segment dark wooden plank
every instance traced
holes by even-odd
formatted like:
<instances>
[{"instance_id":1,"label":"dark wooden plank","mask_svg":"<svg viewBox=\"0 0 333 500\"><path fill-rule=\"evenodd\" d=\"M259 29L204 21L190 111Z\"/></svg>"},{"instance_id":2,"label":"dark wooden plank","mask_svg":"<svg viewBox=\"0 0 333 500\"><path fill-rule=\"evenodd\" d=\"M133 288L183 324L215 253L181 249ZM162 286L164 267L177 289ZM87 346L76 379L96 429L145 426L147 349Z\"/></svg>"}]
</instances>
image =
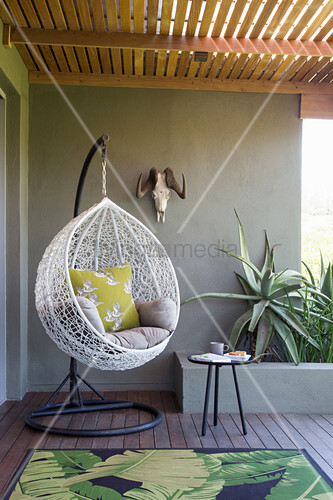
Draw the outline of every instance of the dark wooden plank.
<instances>
[{"instance_id":1,"label":"dark wooden plank","mask_svg":"<svg viewBox=\"0 0 333 500\"><path fill-rule=\"evenodd\" d=\"M144 449L154 448L155 443L154 440L154 433L153 428L147 430L140 433L139 438L140 444L140 448L146 448ZM151 405L151 400L149 391L140 391L139 396L139 402L144 404ZM140 414L140 421L139 419L140 425L151 421L152 417L149 413L141 411Z\"/></svg>"},{"instance_id":2,"label":"dark wooden plank","mask_svg":"<svg viewBox=\"0 0 333 500\"><path fill-rule=\"evenodd\" d=\"M34 433L30 442L27 448L38 449L43 448L44 444L50 435L48 433L35 430L34 429ZM47 401L49 400L50 394L48 393L44 393L44 396L40 403L41 406L46 405ZM47 418L45 417L41 419L40 420L40 421L43 425L47 423Z\"/></svg>"},{"instance_id":3,"label":"dark wooden plank","mask_svg":"<svg viewBox=\"0 0 333 500\"><path fill-rule=\"evenodd\" d=\"M8 427L0 442L0 464L4 458L13 445L16 441L20 435L25 426L24 415L42 404L43 404L45 397L45 393L35 393L33 397L28 404L21 411L13 421L12 419L12 424ZM26 429L30 429L27 425Z\"/></svg>"},{"instance_id":4,"label":"dark wooden plank","mask_svg":"<svg viewBox=\"0 0 333 500\"><path fill-rule=\"evenodd\" d=\"M156 408L163 412L165 411L162 398L162 395L160 391L150 391L150 397L151 405Z\"/></svg>"},{"instance_id":5,"label":"dark wooden plank","mask_svg":"<svg viewBox=\"0 0 333 500\"><path fill-rule=\"evenodd\" d=\"M48 448L50 449L59 447L62 437L59 436L57 440L56 435L46 432L36 431L35 435L32 440L29 446L30 448L37 449ZM49 425L49 419L45 417L39 420L42 425Z\"/></svg>"},{"instance_id":6,"label":"dark wooden plank","mask_svg":"<svg viewBox=\"0 0 333 500\"><path fill-rule=\"evenodd\" d=\"M180 423L186 443L188 448L201 448L202 444L199 437L194 423L191 414L179 414Z\"/></svg>"},{"instance_id":7,"label":"dark wooden plank","mask_svg":"<svg viewBox=\"0 0 333 500\"><path fill-rule=\"evenodd\" d=\"M137 409L130 408L126 410L125 427L131 427L139 425L139 413ZM137 432L131 434L125 435L124 440L124 448L131 448L138 449L140 445L139 437L139 433ZM137 392L132 391L128 391L128 400L133 402L137 402Z\"/></svg>"},{"instance_id":8,"label":"dark wooden plank","mask_svg":"<svg viewBox=\"0 0 333 500\"><path fill-rule=\"evenodd\" d=\"M110 429L112 425L112 421L113 413L112 411L103 411L99 412L96 426L96 429ZM93 438L92 447L96 449L101 448L108 448L108 436L103 436L101 437L97 437ZM112 401L115 399L115 391L106 391L103 395L107 400Z\"/></svg>"},{"instance_id":9,"label":"dark wooden plank","mask_svg":"<svg viewBox=\"0 0 333 500\"><path fill-rule=\"evenodd\" d=\"M92 430L96 428L98 413L96 412L92 412L84 415L84 421L83 419L82 429L88 429L88 430L92 429ZM79 449L91 449L92 447L93 437L79 437L76 444L76 448Z\"/></svg>"},{"instance_id":10,"label":"dark wooden plank","mask_svg":"<svg viewBox=\"0 0 333 500\"><path fill-rule=\"evenodd\" d=\"M10 401L12 402L6 401L0 408L0 422L7 416L9 411L17 404L17 401ZM14 403L11 405L6 405L6 403Z\"/></svg>"},{"instance_id":11,"label":"dark wooden plank","mask_svg":"<svg viewBox=\"0 0 333 500\"><path fill-rule=\"evenodd\" d=\"M177 413L182 413L181 408L178 402L178 400L175 393L173 392L171 392L171 395L174 403L175 411L179 412Z\"/></svg>"},{"instance_id":12,"label":"dark wooden plank","mask_svg":"<svg viewBox=\"0 0 333 500\"><path fill-rule=\"evenodd\" d=\"M233 448L233 445L231 441L221 423L219 419L216 426L213 425L212 419L213 418L209 417L208 421L210 425L210 430L219 448ZM201 428L200 431L198 432L201 432Z\"/></svg>"},{"instance_id":13,"label":"dark wooden plank","mask_svg":"<svg viewBox=\"0 0 333 500\"><path fill-rule=\"evenodd\" d=\"M14 444L7 450L4 458L1 463L0 472L0 491L2 491L8 483L26 452L28 448L33 436L35 435L35 431L29 427L24 425L24 416L19 416L14 424L22 423L21 431L18 436ZM1 448L1 452L3 451ZM1 494L0 498L2 498Z\"/></svg>"},{"instance_id":14,"label":"dark wooden plank","mask_svg":"<svg viewBox=\"0 0 333 500\"><path fill-rule=\"evenodd\" d=\"M332 415L328 414L324 414L323 417L329 422L333 425L333 413Z\"/></svg>"},{"instance_id":15,"label":"dark wooden plank","mask_svg":"<svg viewBox=\"0 0 333 500\"><path fill-rule=\"evenodd\" d=\"M54 434L50 433L43 442L43 447L51 449L59 449L61 445L63 439L63 435ZM52 426L67 429L71 419L71 415L63 415L65 416L53 417L51 418ZM52 402L53 404L60 403L64 402L64 393L59 393ZM45 419L45 423L48 421Z\"/></svg>"},{"instance_id":16,"label":"dark wooden plank","mask_svg":"<svg viewBox=\"0 0 333 500\"><path fill-rule=\"evenodd\" d=\"M287 417L280 414L270 414L272 419L281 429L295 445L298 450L303 448L312 451L314 451L311 446L306 440L300 433L297 428L293 427L286 418ZM320 459L319 455L318 456Z\"/></svg>"},{"instance_id":17,"label":"dark wooden plank","mask_svg":"<svg viewBox=\"0 0 333 500\"><path fill-rule=\"evenodd\" d=\"M322 416L320 415L314 414L316 415L309 415L309 417L313 420L323 429L332 437L333 437L333 421L332 423L330 422Z\"/></svg>"},{"instance_id":18,"label":"dark wooden plank","mask_svg":"<svg viewBox=\"0 0 333 500\"><path fill-rule=\"evenodd\" d=\"M84 421L84 415L82 414L73 414L71 417L68 427L68 429L81 429ZM77 436L64 436L61 443L61 449L75 449L77 444L78 438Z\"/></svg>"},{"instance_id":19,"label":"dark wooden plank","mask_svg":"<svg viewBox=\"0 0 333 500\"><path fill-rule=\"evenodd\" d=\"M250 448L265 448L265 446L256 433L253 429L251 425L247 422L247 433L244 437ZM240 433L242 433L242 429L241 420L239 414L232 414L230 415L233 420L238 428Z\"/></svg>"},{"instance_id":20,"label":"dark wooden plank","mask_svg":"<svg viewBox=\"0 0 333 500\"><path fill-rule=\"evenodd\" d=\"M247 420L255 432L263 443L266 448L272 448L274 449L281 448L279 444L275 438L271 434L263 424L261 420L259 419L257 415L253 414L247 414Z\"/></svg>"},{"instance_id":21,"label":"dark wooden plank","mask_svg":"<svg viewBox=\"0 0 333 500\"><path fill-rule=\"evenodd\" d=\"M326 473L333 478L333 470L317 451L306 439L307 433L303 426L301 431L298 422L293 421L296 426L292 425L286 417L288 415L278 415L278 417L272 413L271 417L281 428L281 429L288 433L288 437L294 442L297 449L305 449L313 459L323 470ZM302 437L304 433L306 437Z\"/></svg>"},{"instance_id":22,"label":"dark wooden plank","mask_svg":"<svg viewBox=\"0 0 333 500\"><path fill-rule=\"evenodd\" d=\"M177 406L174 396L173 398L173 393L170 391L162 391L161 394L163 403L164 411L167 413L177 413Z\"/></svg>"},{"instance_id":23,"label":"dark wooden plank","mask_svg":"<svg viewBox=\"0 0 333 500\"><path fill-rule=\"evenodd\" d=\"M61 435L49 433L43 441L43 446L44 448L53 449L58 449L61 447L62 439L63 441L63 436ZM71 421L71 417L72 416L68 415L65 417L60 418L62 419L57 419L54 423L55 426L66 429Z\"/></svg>"},{"instance_id":24,"label":"dark wooden plank","mask_svg":"<svg viewBox=\"0 0 333 500\"><path fill-rule=\"evenodd\" d=\"M27 393L21 401L16 402L16 404L6 413L5 417L1 420L0 425L0 446L1 444L1 437L6 433L8 429L12 424L16 417L23 412L28 412L27 407L36 394L34 393Z\"/></svg>"},{"instance_id":25,"label":"dark wooden plank","mask_svg":"<svg viewBox=\"0 0 333 500\"><path fill-rule=\"evenodd\" d=\"M98 415L97 412L93 412L89 413L82 413L82 424L81 429L95 429L97 423L97 419ZM75 447L78 449L90 449L92 446L93 437L78 437ZM100 399L91 391L82 392L82 398L85 400Z\"/></svg>"},{"instance_id":26,"label":"dark wooden plank","mask_svg":"<svg viewBox=\"0 0 333 500\"><path fill-rule=\"evenodd\" d=\"M297 425L301 428L306 432L306 438L310 443L321 455L329 464L333 468L333 438L313 420L307 415L300 415L298 414L294 416L290 416L290 419L292 419L291 423L296 426Z\"/></svg>"},{"instance_id":27,"label":"dark wooden plank","mask_svg":"<svg viewBox=\"0 0 333 500\"><path fill-rule=\"evenodd\" d=\"M222 413L218 415L219 419L229 438L235 448L249 448L249 446L243 435L240 432L238 428L233 420L229 414L224 414Z\"/></svg>"},{"instance_id":28,"label":"dark wooden plank","mask_svg":"<svg viewBox=\"0 0 333 500\"><path fill-rule=\"evenodd\" d=\"M333 455L333 438L313 419L308 415L297 415L297 419L299 423L305 424L320 441L325 443L325 447L326 445L331 451L332 449L332 457Z\"/></svg>"},{"instance_id":29,"label":"dark wooden plank","mask_svg":"<svg viewBox=\"0 0 333 500\"><path fill-rule=\"evenodd\" d=\"M29 444L29 448L35 449L39 449L43 448L44 444L46 441L49 435L46 433L38 431L36 431L30 443ZM42 426L46 424L46 419L41 419Z\"/></svg>"},{"instance_id":30,"label":"dark wooden plank","mask_svg":"<svg viewBox=\"0 0 333 500\"><path fill-rule=\"evenodd\" d=\"M81 429L85 420L85 414L74 414L70 415L68 422L66 424L68 429ZM77 444L78 438L77 436L60 436L59 448L64 449L72 449L76 448ZM69 392L64 392L59 395L60 401L65 401L69 399ZM87 399L91 398L92 392L82 392L82 398ZM47 442L43 447L48 448ZM50 438L52 443L53 439L54 438Z\"/></svg>"},{"instance_id":31,"label":"dark wooden plank","mask_svg":"<svg viewBox=\"0 0 333 500\"><path fill-rule=\"evenodd\" d=\"M202 429L202 414L200 413L196 413L192 415L193 421L198 435L203 448L214 448L218 446L213 434L211 430L211 416L209 415L207 428L206 429L206 435L204 436L203 437L201 433Z\"/></svg>"},{"instance_id":32,"label":"dark wooden plank","mask_svg":"<svg viewBox=\"0 0 333 500\"><path fill-rule=\"evenodd\" d=\"M26 452L36 434L36 431L25 424L24 417L25 413L29 412L35 408L44 405L48 399L48 395L45 393L32 393L32 397L27 405L23 407L18 415L1 440L0 445L0 491L4 490Z\"/></svg>"},{"instance_id":33,"label":"dark wooden plank","mask_svg":"<svg viewBox=\"0 0 333 500\"><path fill-rule=\"evenodd\" d=\"M161 424L153 428L154 436L155 448L171 448L171 443L170 439L166 419L164 414ZM163 405L162 396L160 392L156 391L150 392L151 405L158 409L164 413L164 409Z\"/></svg>"},{"instance_id":34,"label":"dark wooden plank","mask_svg":"<svg viewBox=\"0 0 333 500\"><path fill-rule=\"evenodd\" d=\"M333 479L333 415L287 415L263 414L247 415L248 434L244 437L241 433L241 422L238 414L219 414L218 425L214 427L212 415L208 415L207 436L201 436L202 414L183 414L179 412L173 392L167 391L133 391L128 393L124 392L111 392L104 394L107 399L136 400L159 408L165 416L161 424L153 429L126 436L117 436L106 438L83 438L46 434L32 429L24 424L24 415L29 411L45 404L51 394L45 393L28 393L22 401L10 403L0 406L0 427L2 434L0 441L0 490L8 482L28 448L62 449L67 448L163 448L248 448L304 448L329 477ZM131 409L116 411L96 412L89 414L60 416L56 425L71 428L81 428L82 425L99 428L120 427L150 420L151 414ZM45 424L51 421L51 417L40 419ZM84 399L92 398L91 394L84 393ZM60 394L56 400L62 400L66 394Z\"/></svg>"},{"instance_id":35,"label":"dark wooden plank","mask_svg":"<svg viewBox=\"0 0 333 500\"><path fill-rule=\"evenodd\" d=\"M112 428L123 428L125 425L126 411L124 408L119 410L115 410L113 414L112 421ZM124 442L124 436L110 436L108 439L108 448L123 448ZM117 391L115 394L115 400L120 401L128 400L126 391Z\"/></svg>"},{"instance_id":36,"label":"dark wooden plank","mask_svg":"<svg viewBox=\"0 0 333 500\"><path fill-rule=\"evenodd\" d=\"M329 465L331 467L333 467L333 450L330 441L328 434L317 426L314 422L305 415L297 414L284 414L284 416L298 431L308 442L322 457ZM325 440L323 439L322 432L328 437ZM315 425L311 425L312 421Z\"/></svg>"},{"instance_id":37,"label":"dark wooden plank","mask_svg":"<svg viewBox=\"0 0 333 500\"><path fill-rule=\"evenodd\" d=\"M11 400L7 401L5 401L0 407L0 418L6 414L15 404L16 406L17 401Z\"/></svg>"},{"instance_id":38,"label":"dark wooden plank","mask_svg":"<svg viewBox=\"0 0 333 500\"><path fill-rule=\"evenodd\" d=\"M271 434L276 440L283 449L291 449L295 448L295 444L293 442L277 424L272 418L270 414L257 414L258 417L262 422Z\"/></svg>"},{"instance_id":39,"label":"dark wooden plank","mask_svg":"<svg viewBox=\"0 0 333 500\"><path fill-rule=\"evenodd\" d=\"M171 446L171 448L186 448L186 442L183 434L178 415L177 413L165 413L165 417L167 425Z\"/></svg>"},{"instance_id":40,"label":"dark wooden plank","mask_svg":"<svg viewBox=\"0 0 333 500\"><path fill-rule=\"evenodd\" d=\"M1 494L6 488L13 475L26 453L28 449L41 448L40 444L47 436L47 434L37 431L25 425L26 426L22 426L22 431L16 440L12 445L10 449L1 463L0 468L0 498L2 498ZM22 415L17 418L22 419Z\"/></svg>"},{"instance_id":41,"label":"dark wooden plank","mask_svg":"<svg viewBox=\"0 0 333 500\"><path fill-rule=\"evenodd\" d=\"M175 402L173 395L170 391L162 391L161 393L165 414L169 436L172 448L185 448L186 444L185 440L180 423Z\"/></svg>"}]
</instances>

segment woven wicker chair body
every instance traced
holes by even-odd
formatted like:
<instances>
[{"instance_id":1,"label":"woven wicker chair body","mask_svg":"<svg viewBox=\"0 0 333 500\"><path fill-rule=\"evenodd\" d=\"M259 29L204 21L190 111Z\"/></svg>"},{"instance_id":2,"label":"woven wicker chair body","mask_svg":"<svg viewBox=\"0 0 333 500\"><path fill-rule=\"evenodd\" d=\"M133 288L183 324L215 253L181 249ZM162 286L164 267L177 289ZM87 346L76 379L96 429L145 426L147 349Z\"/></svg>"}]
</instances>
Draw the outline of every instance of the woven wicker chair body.
<instances>
[{"instance_id":1,"label":"woven wicker chair body","mask_svg":"<svg viewBox=\"0 0 333 500\"><path fill-rule=\"evenodd\" d=\"M39 265L35 290L36 307L43 326L50 337L65 353L89 366L104 370L123 370L138 367L149 361L162 352L170 340L171 336L156 346L143 350L124 348L114 344L92 326L83 313L76 299L69 275L69 268L96 270L130 262L132 270L132 293L134 300L150 301L159 297L169 297L177 304L177 321L180 303L178 285L174 269L164 248L152 233L143 224L105 197L99 204L95 205L72 220L58 233L47 248Z\"/></svg>"}]
</instances>

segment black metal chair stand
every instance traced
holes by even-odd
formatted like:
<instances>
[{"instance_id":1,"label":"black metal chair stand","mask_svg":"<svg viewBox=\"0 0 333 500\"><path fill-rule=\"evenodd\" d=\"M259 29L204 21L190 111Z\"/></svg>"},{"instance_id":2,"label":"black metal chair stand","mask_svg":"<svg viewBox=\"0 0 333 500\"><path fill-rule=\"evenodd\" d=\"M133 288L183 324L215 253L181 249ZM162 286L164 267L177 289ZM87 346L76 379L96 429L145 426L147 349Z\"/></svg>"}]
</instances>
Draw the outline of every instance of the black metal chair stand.
<instances>
[{"instance_id":1,"label":"black metal chair stand","mask_svg":"<svg viewBox=\"0 0 333 500\"><path fill-rule=\"evenodd\" d=\"M35 409L25 416L25 420L26 424L33 428L43 432L64 435L89 437L108 436L123 435L143 431L156 426L162 422L162 414L158 409L142 403L127 401L111 401L107 400L90 384L79 375L77 371L77 361L73 358L71 358L69 373L49 399L45 406ZM55 421L58 416L71 414L84 413L96 411L107 411L132 408L150 413L154 418L150 421L136 426L110 429L69 429L57 427L52 424L48 425L43 425L33 419L50 416L55 416ZM52 404L54 399L68 380L70 381L70 400L64 402ZM79 386L80 382L84 383L87 387L93 391L100 399L90 400L83 400Z\"/></svg>"},{"instance_id":2,"label":"black metal chair stand","mask_svg":"<svg viewBox=\"0 0 333 500\"><path fill-rule=\"evenodd\" d=\"M162 422L162 414L158 409L142 403L126 401L107 401L94 387L81 377L77 371L77 360L71 357L69 373L61 383L48 401L45 406L36 409L27 414L25 418L26 424L33 428L43 432L65 435L90 437L123 435L143 431L156 426ZM52 424L48 425L44 425L34 420L37 418L52 416L57 416L98 411L106 411L124 409L133 408L150 413L154 417L151 421L136 426L111 429L69 429L56 427ZM83 165L79 180L75 201L74 212L74 218L79 214L79 207L85 179L91 161L95 153L100 149L104 162L106 157L106 143L109 138L107 135L102 135L95 143L90 150ZM52 404L52 402L69 379L70 385L70 399L61 403L56 403ZM80 382L84 384L97 395L101 399L89 400L83 400L81 395L80 386Z\"/></svg>"}]
</instances>

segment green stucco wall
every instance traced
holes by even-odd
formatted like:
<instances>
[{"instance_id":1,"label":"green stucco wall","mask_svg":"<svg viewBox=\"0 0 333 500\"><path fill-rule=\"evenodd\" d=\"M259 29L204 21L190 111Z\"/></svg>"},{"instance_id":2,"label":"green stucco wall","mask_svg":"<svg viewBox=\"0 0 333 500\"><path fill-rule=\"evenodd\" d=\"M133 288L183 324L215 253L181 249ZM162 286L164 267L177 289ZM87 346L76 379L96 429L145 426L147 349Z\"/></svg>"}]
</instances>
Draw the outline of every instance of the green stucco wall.
<instances>
[{"instance_id":1,"label":"green stucco wall","mask_svg":"<svg viewBox=\"0 0 333 500\"><path fill-rule=\"evenodd\" d=\"M6 235L7 257L6 317L7 343L7 397L11 399L20 397L25 393L27 385L27 350L28 318L27 314L28 298L27 280L28 276L28 125L29 95L28 72L18 53L15 48L7 50L0 44L0 90L6 101L6 216L7 222ZM3 25L0 20L0 38L2 41L2 33Z\"/></svg>"},{"instance_id":2,"label":"green stucco wall","mask_svg":"<svg viewBox=\"0 0 333 500\"><path fill-rule=\"evenodd\" d=\"M37 390L54 388L68 371L68 359L45 334L34 307L34 286L38 262L50 241L72 216L76 186L83 161L94 140L104 133L110 134L108 154L115 169L131 193L130 197L113 174L108 174L108 196L141 221L145 221L138 208L142 209L160 239L166 246L176 269L182 299L202 291L238 291L234 270L240 271L240 266L231 258L216 253L215 246L233 249L238 248L237 229L234 211L235 207L244 225L252 258L259 263L264 251L264 228L268 231L271 243L283 244L277 250L277 264L279 269L300 267L301 122L298 117L298 96L161 90L72 87L61 88L68 102L54 86L30 86L29 202L29 388ZM86 377L100 388L118 388L148 389L173 387L173 351L194 352L208 350L209 341L220 339L218 324L228 336L236 315L243 306L231 302L205 301L206 311L198 302L182 307L179 325L165 352L146 366L123 372L100 372L92 369ZM157 224L150 194L140 200L133 198L139 173L147 174L153 165L161 170L171 166L181 184L181 172L187 176L188 197L184 202L173 193L168 205L165 225ZM82 205L82 210L101 199L100 160L95 159L88 175Z\"/></svg>"}]
</instances>

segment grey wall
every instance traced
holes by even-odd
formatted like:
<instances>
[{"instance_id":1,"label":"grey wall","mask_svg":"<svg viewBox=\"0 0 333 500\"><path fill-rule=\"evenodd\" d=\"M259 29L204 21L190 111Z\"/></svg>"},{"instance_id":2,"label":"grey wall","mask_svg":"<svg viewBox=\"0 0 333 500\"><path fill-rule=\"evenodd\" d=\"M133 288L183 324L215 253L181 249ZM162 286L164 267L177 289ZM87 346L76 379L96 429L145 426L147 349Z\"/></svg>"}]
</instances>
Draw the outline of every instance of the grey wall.
<instances>
[{"instance_id":1,"label":"grey wall","mask_svg":"<svg viewBox=\"0 0 333 500\"><path fill-rule=\"evenodd\" d=\"M233 209L237 209L246 232L251 256L256 263L260 263L264 250L264 228L268 231L271 243L283 244L277 251L277 268L296 268L300 266L300 213L301 123L298 117L298 96L184 91L74 87L62 87L63 91L73 110L53 86L31 85L30 92L29 274L30 299L29 308L29 388L34 389L48 389L57 384L67 371L68 359L45 334L35 311L33 290L38 262L51 239L72 216L76 186L81 167L92 142L89 133L95 139L103 133L110 134L108 154L117 173L130 191L130 196L113 174L108 175L108 196L146 224L145 216L162 242L166 245L179 277L180 291L183 299L202 291L238 291L234 270L240 271L240 266L235 260L214 251L216 244L233 250L238 247L237 227ZM92 369L87 378L102 388L171 388L173 384L173 351L197 352L208 349L209 341L220 339L220 327L228 337L235 317L245 306L237 303L207 300L203 306L195 302L182 307L179 325L167 349L162 355L141 368L124 372L99 372ZM162 169L172 167L180 180L183 171L188 181L188 198L184 201L173 194L168 206L165 225L157 225L150 195L137 201L133 197L140 172L147 173L152 166ZM96 158L88 175L82 206L86 208L100 199L100 163Z\"/></svg>"},{"instance_id":2,"label":"grey wall","mask_svg":"<svg viewBox=\"0 0 333 500\"><path fill-rule=\"evenodd\" d=\"M5 157L6 165L6 318L6 349L7 399L16 399L22 397L26 391L27 385L27 354L28 320L27 308L28 302L28 96L29 92L28 77L28 71L16 49L7 50L0 43L0 90L6 102L6 135L5 139L6 145ZM0 39L2 39L3 25L0 19ZM0 370L5 368L1 365Z\"/></svg>"}]
</instances>

